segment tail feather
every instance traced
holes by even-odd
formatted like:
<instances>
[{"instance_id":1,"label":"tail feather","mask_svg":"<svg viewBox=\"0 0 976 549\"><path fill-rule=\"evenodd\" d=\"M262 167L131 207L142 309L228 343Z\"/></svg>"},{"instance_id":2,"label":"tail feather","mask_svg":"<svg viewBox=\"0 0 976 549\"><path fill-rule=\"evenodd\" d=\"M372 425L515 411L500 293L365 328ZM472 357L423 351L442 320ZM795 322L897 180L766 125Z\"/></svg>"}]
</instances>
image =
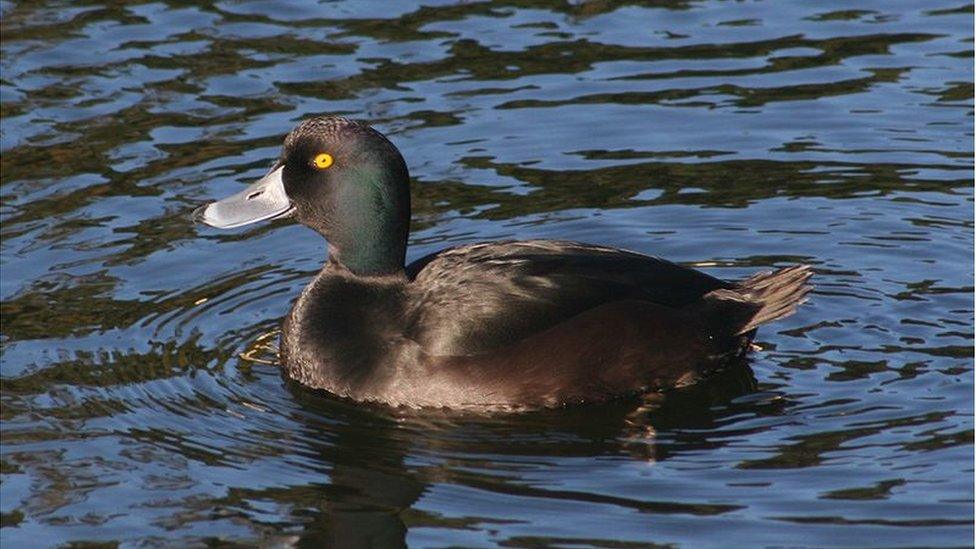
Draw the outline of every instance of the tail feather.
<instances>
[{"instance_id":1,"label":"tail feather","mask_svg":"<svg viewBox=\"0 0 976 549\"><path fill-rule=\"evenodd\" d=\"M712 291L704 296L706 301L723 305L721 309L732 317L735 335L740 335L750 331L762 324L783 318L794 313L797 306L806 301L806 295L814 288L808 282L813 273L809 265L799 265L770 272L758 273L738 283L732 288Z\"/></svg>"}]
</instances>

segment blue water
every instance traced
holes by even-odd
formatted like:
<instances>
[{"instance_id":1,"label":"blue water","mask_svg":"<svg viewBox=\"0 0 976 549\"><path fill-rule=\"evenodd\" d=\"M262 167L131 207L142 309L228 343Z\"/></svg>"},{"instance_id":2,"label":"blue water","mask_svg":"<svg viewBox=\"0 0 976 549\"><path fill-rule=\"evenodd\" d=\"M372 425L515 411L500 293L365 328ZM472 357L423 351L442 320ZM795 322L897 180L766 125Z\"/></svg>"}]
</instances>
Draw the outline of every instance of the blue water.
<instances>
[{"instance_id":1,"label":"blue water","mask_svg":"<svg viewBox=\"0 0 976 549\"><path fill-rule=\"evenodd\" d=\"M435 2L1 3L3 43L0 53L0 307L1 402L0 541L6 547L60 546L88 541L121 546L208 546L615 547L947 547L973 544L973 6L954 1L842 2L676 0L652 2ZM281 376L271 344L282 315L324 259L323 241L288 220L222 233L192 225L188 213L203 202L235 192L263 173L297 120L324 112L369 120L402 150L414 179L410 259L458 243L504 238L563 238L613 245L685 262L726 279L800 262L815 266L817 291L794 317L761 329L752 363L651 405L618 404L485 417L355 406L297 386Z\"/></svg>"}]
</instances>

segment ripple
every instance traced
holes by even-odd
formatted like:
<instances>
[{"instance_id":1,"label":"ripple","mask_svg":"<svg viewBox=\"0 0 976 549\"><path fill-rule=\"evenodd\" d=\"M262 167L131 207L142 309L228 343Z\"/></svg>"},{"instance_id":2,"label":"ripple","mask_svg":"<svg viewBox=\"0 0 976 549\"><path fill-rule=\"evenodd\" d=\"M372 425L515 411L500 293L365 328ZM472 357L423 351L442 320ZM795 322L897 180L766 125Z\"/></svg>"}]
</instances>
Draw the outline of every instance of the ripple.
<instances>
[{"instance_id":1,"label":"ripple","mask_svg":"<svg viewBox=\"0 0 976 549\"><path fill-rule=\"evenodd\" d=\"M780 545L796 538L817 546L918 543L928 546L963 546L972 540L973 235L972 6L933 1L845 6L678 1L667 3L330 3L326 6L269 2L63 6L49 3L2 3L0 160L0 307L2 538L11 544L57 546L78 542L174 545L356 545L367 535L380 546L515 546ZM285 221L219 234L193 227L188 214L203 200L235 192L264 172L294 121L313 113L341 113L372 122L400 146L414 175L411 259L448 245L499 238L569 238L610 244L677 260L729 279L794 262L816 265L818 291L800 314L761 331L754 359L694 388L638 400L517 415L478 415L360 406L297 386L281 374L275 349L279 322L326 252L320 239Z\"/></svg>"}]
</instances>

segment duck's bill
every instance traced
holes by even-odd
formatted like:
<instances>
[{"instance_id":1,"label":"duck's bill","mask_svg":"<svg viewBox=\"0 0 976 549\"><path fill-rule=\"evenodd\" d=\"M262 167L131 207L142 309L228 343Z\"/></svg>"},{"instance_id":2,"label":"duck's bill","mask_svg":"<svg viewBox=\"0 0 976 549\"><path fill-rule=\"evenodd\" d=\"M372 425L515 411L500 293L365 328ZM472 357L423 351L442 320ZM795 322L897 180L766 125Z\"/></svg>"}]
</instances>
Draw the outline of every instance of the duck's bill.
<instances>
[{"instance_id":1,"label":"duck's bill","mask_svg":"<svg viewBox=\"0 0 976 549\"><path fill-rule=\"evenodd\" d=\"M226 229L238 227L259 221L289 216L293 208L290 200L286 195L282 178L282 167L276 166L266 175L239 193L201 207L194 211L193 217L197 221L216 228Z\"/></svg>"}]
</instances>

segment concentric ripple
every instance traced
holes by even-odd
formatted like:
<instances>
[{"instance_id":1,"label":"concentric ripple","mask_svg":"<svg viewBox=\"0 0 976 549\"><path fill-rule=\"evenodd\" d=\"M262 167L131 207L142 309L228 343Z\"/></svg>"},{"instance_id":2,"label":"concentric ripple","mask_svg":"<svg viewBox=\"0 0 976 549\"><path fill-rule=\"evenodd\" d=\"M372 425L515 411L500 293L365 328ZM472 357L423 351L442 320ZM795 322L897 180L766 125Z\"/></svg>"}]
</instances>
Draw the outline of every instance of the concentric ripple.
<instances>
[{"instance_id":1,"label":"concentric ripple","mask_svg":"<svg viewBox=\"0 0 976 549\"><path fill-rule=\"evenodd\" d=\"M83 542L139 546L283 546L542 547L967 546L973 540L973 6L951 0L784 2L659 1L655 2L164 2L0 2L0 116L0 360L1 364L0 539L5 547L61 546ZM608 244L672 258L728 279L801 261L815 266L817 291L797 315L760 331L755 358L688 390L609 405L491 416L359 406L304 389L281 376L274 350L281 317L324 258L325 246L314 234L285 220L225 233L195 227L188 215L201 202L235 192L265 172L286 132L300 119L314 113L339 113L370 121L402 148L414 179L411 259L457 243L504 238L564 238Z\"/></svg>"}]
</instances>

